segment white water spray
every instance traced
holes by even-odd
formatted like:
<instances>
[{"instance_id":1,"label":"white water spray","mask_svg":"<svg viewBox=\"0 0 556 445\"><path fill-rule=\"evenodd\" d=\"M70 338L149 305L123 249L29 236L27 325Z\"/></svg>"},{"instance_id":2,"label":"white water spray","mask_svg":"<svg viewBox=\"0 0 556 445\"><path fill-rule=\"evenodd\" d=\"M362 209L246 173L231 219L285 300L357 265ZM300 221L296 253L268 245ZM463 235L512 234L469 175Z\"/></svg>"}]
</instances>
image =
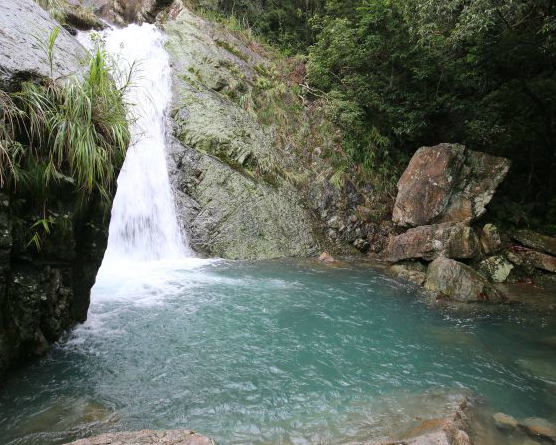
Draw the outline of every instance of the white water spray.
<instances>
[{"instance_id":1,"label":"white water spray","mask_svg":"<svg viewBox=\"0 0 556 445\"><path fill-rule=\"evenodd\" d=\"M128 70L131 64L136 63L136 71L128 99L131 104L130 117L136 120L131 126L132 141L118 179L118 188L113 204L108 243L104 261L138 260L143 261L179 259L190 256L190 251L179 230L169 181L165 156L166 136L166 114L172 95L169 57L164 47L164 35L153 25L145 24L141 26L131 25L122 29L111 29L102 34L106 50L116 61L122 71Z\"/></svg>"}]
</instances>

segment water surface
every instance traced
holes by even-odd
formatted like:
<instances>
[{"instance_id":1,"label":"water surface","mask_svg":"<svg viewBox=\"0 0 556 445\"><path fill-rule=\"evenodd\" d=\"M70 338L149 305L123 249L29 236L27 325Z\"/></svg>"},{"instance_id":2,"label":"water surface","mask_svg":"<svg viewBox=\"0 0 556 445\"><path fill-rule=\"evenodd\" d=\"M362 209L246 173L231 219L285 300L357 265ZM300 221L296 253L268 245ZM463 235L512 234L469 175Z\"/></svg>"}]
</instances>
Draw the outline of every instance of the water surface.
<instances>
[{"instance_id":1,"label":"water surface","mask_svg":"<svg viewBox=\"0 0 556 445\"><path fill-rule=\"evenodd\" d=\"M363 264L329 268L312 261L229 262L188 259L176 262L104 264L95 287L88 321L53 349L46 358L18 373L0 389L0 443L10 445L35 444L48 445L102 431L117 430L190 428L209 435L224 444L333 443L370 439L401 431L417 419L438 416L448 403L462 393L477 396L477 403L520 417L537 416L556 421L556 360L553 347L540 341L556 335L554 313L515 307L458 310L427 305L413 289Z\"/></svg>"}]
</instances>

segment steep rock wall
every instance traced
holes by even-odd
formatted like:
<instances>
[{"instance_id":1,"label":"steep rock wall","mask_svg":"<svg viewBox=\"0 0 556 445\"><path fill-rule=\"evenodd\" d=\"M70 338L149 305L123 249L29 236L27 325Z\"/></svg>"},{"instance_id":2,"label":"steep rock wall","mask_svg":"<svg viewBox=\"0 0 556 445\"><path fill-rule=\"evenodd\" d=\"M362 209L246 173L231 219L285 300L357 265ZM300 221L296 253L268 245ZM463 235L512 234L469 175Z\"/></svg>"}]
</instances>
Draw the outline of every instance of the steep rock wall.
<instances>
[{"instance_id":1,"label":"steep rock wall","mask_svg":"<svg viewBox=\"0 0 556 445\"><path fill-rule=\"evenodd\" d=\"M110 209L95 195L85 204L80 204L71 178L65 178L51 190L56 199L50 200L46 208L40 208L31 194L22 192L19 188L0 191L0 378L4 377L7 370L25 361L42 354L71 326L86 319L91 289L106 248ZM17 91L21 81L63 76L79 72L87 61L88 53L69 33L62 29L57 39L51 68L44 45L51 31L59 24L31 0L3 0L0 18L0 89L4 91ZM56 222L50 226L51 233L42 237L40 250L32 242L32 226L43 216L55 218Z\"/></svg>"},{"instance_id":2,"label":"steep rock wall","mask_svg":"<svg viewBox=\"0 0 556 445\"><path fill-rule=\"evenodd\" d=\"M175 189L178 212L185 230L189 233L192 248L202 254L234 259L258 259L288 256L306 256L318 252L317 232L315 228L314 217L300 194L281 174L288 169L288 163L295 162L291 155L279 152L274 145L270 129L260 124L227 95L231 87L249 90L255 67L262 59L234 37L184 8L168 12L171 17L163 27L168 36L167 47L173 59L174 100L170 114L172 119L174 140L169 154L170 176Z\"/></svg>"}]
</instances>

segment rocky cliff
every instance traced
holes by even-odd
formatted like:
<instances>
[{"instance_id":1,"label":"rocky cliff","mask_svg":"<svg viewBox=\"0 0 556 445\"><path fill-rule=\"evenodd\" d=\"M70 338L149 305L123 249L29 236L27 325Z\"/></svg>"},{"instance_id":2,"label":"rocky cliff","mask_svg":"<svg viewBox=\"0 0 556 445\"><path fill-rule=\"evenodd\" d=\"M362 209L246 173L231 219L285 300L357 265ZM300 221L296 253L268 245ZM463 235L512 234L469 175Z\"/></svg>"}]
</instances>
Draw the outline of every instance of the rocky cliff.
<instances>
[{"instance_id":1,"label":"rocky cliff","mask_svg":"<svg viewBox=\"0 0 556 445\"><path fill-rule=\"evenodd\" d=\"M60 176L59 182L48 185L50 195L55 196L45 206L37 200L37 196L21 187L5 188L0 192L0 379L7 369L45 352L50 344L58 340L65 330L86 319L90 293L106 247L110 209L95 194L84 204L79 200L73 178ZM81 71L88 58L88 53L67 31L61 30L58 36L51 63L45 45L52 30L60 25L31 0L3 0L0 18L0 90L7 92L18 91L22 81L40 82L47 78L64 76ZM47 184L39 184L39 190L44 191Z\"/></svg>"}]
</instances>

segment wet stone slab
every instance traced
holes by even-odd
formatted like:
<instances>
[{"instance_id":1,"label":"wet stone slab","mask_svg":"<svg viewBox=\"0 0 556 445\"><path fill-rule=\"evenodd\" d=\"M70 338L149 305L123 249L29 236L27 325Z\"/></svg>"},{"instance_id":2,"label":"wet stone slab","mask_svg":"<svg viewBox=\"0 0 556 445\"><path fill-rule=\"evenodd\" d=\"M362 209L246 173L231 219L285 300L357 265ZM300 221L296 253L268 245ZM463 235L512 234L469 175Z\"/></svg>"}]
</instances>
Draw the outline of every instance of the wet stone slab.
<instances>
[{"instance_id":1,"label":"wet stone slab","mask_svg":"<svg viewBox=\"0 0 556 445\"><path fill-rule=\"evenodd\" d=\"M142 430L144 431L132 432L109 433L89 438L81 439L66 445L140 445L144 444L155 445L216 445L216 442L206 437L189 430L170 430L164 431Z\"/></svg>"}]
</instances>

